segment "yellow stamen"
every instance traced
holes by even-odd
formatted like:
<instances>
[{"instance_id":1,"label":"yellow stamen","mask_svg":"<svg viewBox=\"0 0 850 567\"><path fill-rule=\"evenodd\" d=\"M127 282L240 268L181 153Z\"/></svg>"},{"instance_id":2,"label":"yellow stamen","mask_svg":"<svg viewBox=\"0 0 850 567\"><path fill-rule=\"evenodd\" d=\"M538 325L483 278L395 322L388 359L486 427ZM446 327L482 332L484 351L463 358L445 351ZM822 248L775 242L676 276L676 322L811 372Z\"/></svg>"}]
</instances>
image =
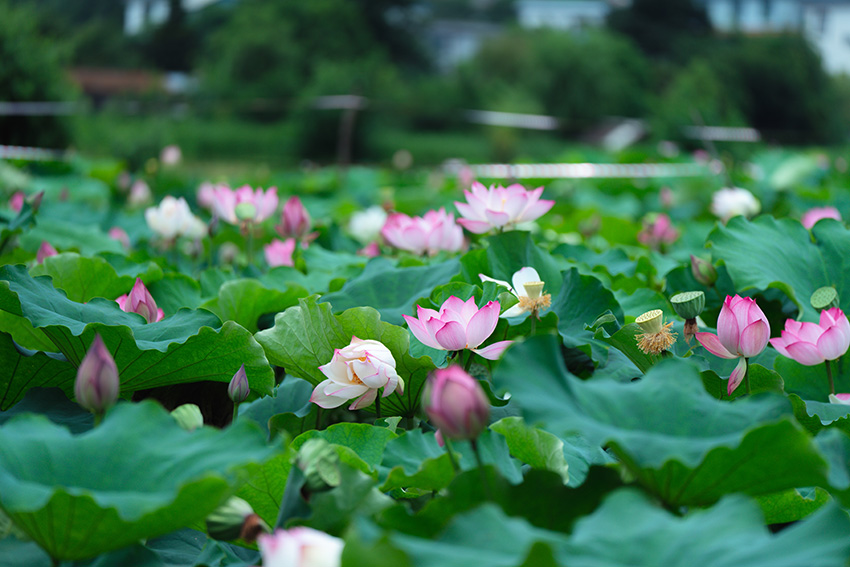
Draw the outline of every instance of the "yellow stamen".
<instances>
[{"instance_id":1,"label":"yellow stamen","mask_svg":"<svg viewBox=\"0 0 850 567\"><path fill-rule=\"evenodd\" d=\"M668 349L676 342L677 334L669 330L674 323L670 322L662 326L660 331L652 333L643 333L636 336L640 350L647 354L659 354Z\"/></svg>"}]
</instances>

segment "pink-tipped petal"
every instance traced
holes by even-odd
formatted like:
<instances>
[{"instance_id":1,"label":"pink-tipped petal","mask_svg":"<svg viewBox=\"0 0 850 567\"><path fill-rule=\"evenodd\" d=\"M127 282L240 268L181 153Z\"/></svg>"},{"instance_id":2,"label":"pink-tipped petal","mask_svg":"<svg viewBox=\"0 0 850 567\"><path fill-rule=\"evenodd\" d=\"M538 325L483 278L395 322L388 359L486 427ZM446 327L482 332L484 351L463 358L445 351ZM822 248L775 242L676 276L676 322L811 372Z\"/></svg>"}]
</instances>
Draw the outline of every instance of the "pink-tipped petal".
<instances>
[{"instance_id":1,"label":"pink-tipped petal","mask_svg":"<svg viewBox=\"0 0 850 567\"><path fill-rule=\"evenodd\" d=\"M490 360L497 360L502 354L514 341L510 340L499 341L481 349L470 349L475 353L484 358Z\"/></svg>"},{"instance_id":2,"label":"pink-tipped petal","mask_svg":"<svg viewBox=\"0 0 850 567\"><path fill-rule=\"evenodd\" d=\"M418 319L404 314L403 317L407 323L412 334L422 343L429 347L437 349L443 349L440 345L431 335L424 324Z\"/></svg>"},{"instance_id":3,"label":"pink-tipped petal","mask_svg":"<svg viewBox=\"0 0 850 567\"><path fill-rule=\"evenodd\" d=\"M485 221L472 220L464 218L460 218L456 222L465 228L469 231L476 234L482 234L488 231L491 227L489 223Z\"/></svg>"},{"instance_id":4,"label":"pink-tipped petal","mask_svg":"<svg viewBox=\"0 0 850 567\"><path fill-rule=\"evenodd\" d=\"M373 403L377 397L377 389L370 389L361 396L352 404L349 407L350 410L358 410L367 407Z\"/></svg>"},{"instance_id":5,"label":"pink-tipped petal","mask_svg":"<svg viewBox=\"0 0 850 567\"><path fill-rule=\"evenodd\" d=\"M845 354L850 346L850 335L844 335L838 327L831 327L824 332L817 341L817 349L826 360L834 360Z\"/></svg>"},{"instance_id":6,"label":"pink-tipped petal","mask_svg":"<svg viewBox=\"0 0 850 567\"><path fill-rule=\"evenodd\" d=\"M539 200L526 208L516 221L521 222L528 222L533 221L549 211L554 206L555 202L554 200Z\"/></svg>"},{"instance_id":7,"label":"pink-tipped petal","mask_svg":"<svg viewBox=\"0 0 850 567\"><path fill-rule=\"evenodd\" d=\"M792 356L788 353L787 348L787 344L790 344L786 336L790 337L790 335L783 331L783 335L784 336L770 339L769 342L779 353L788 358L792 358ZM791 338L790 342L794 342L796 339Z\"/></svg>"},{"instance_id":8,"label":"pink-tipped petal","mask_svg":"<svg viewBox=\"0 0 850 567\"><path fill-rule=\"evenodd\" d=\"M731 303L727 295L727 300L725 301L718 318L717 325L717 336L720 342L724 346L726 351L730 353L739 354L739 339L740 331L736 315L730 305Z\"/></svg>"},{"instance_id":9,"label":"pink-tipped petal","mask_svg":"<svg viewBox=\"0 0 850 567\"><path fill-rule=\"evenodd\" d=\"M803 341L799 341L787 345L786 350L790 358L806 366L813 366L823 362L824 358L815 345Z\"/></svg>"},{"instance_id":10,"label":"pink-tipped petal","mask_svg":"<svg viewBox=\"0 0 850 567\"><path fill-rule=\"evenodd\" d=\"M466 335L469 348L475 349L488 338L494 331L498 321L500 310L500 304L494 301L490 301L474 315L470 319L466 329Z\"/></svg>"},{"instance_id":11,"label":"pink-tipped petal","mask_svg":"<svg viewBox=\"0 0 850 567\"><path fill-rule=\"evenodd\" d=\"M705 332L695 333L695 336L699 343L711 353L722 358L729 359L733 359L738 357L738 355L729 352L720 341L716 334Z\"/></svg>"},{"instance_id":12,"label":"pink-tipped petal","mask_svg":"<svg viewBox=\"0 0 850 567\"><path fill-rule=\"evenodd\" d=\"M340 398L328 395L324 391L326 386L327 386L333 382L330 380L325 380L315 387L311 396L310 401L323 408L328 409L339 407L349 399L347 398Z\"/></svg>"},{"instance_id":13,"label":"pink-tipped petal","mask_svg":"<svg viewBox=\"0 0 850 567\"><path fill-rule=\"evenodd\" d=\"M768 342L770 332L769 327L763 320L759 319L746 326L741 333L739 344L740 353L747 358L755 356L761 353L765 348Z\"/></svg>"},{"instance_id":14,"label":"pink-tipped petal","mask_svg":"<svg viewBox=\"0 0 850 567\"><path fill-rule=\"evenodd\" d=\"M740 357L738 363L730 376L727 388L727 394L731 396L734 391L740 384L743 380L746 374L747 368L747 363L745 357Z\"/></svg>"},{"instance_id":15,"label":"pink-tipped petal","mask_svg":"<svg viewBox=\"0 0 850 567\"><path fill-rule=\"evenodd\" d=\"M443 326L435 335L436 340L440 344L442 349L452 351L461 350L467 347L467 338L466 333L462 325L455 321L450 321Z\"/></svg>"}]
</instances>

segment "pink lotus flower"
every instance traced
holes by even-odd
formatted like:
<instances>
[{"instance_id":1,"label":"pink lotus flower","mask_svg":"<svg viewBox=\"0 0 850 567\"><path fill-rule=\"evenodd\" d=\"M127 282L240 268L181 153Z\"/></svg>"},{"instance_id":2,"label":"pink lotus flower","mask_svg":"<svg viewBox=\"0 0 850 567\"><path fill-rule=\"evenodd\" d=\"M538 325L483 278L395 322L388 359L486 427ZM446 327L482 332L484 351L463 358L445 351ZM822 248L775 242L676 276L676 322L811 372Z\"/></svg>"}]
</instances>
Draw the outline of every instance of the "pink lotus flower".
<instances>
[{"instance_id":1,"label":"pink lotus flower","mask_svg":"<svg viewBox=\"0 0 850 567\"><path fill-rule=\"evenodd\" d=\"M25 195L22 191L18 191L13 194L9 200L9 208L17 213L22 210L25 199Z\"/></svg>"},{"instance_id":2,"label":"pink lotus flower","mask_svg":"<svg viewBox=\"0 0 850 567\"><path fill-rule=\"evenodd\" d=\"M785 328L781 333L781 337L770 339L770 344L783 355L807 366L814 366L828 360L834 360L845 354L850 346L850 323L841 309L836 307L821 311L819 324L808 322L802 322L791 319L786 320Z\"/></svg>"},{"instance_id":3,"label":"pink lotus flower","mask_svg":"<svg viewBox=\"0 0 850 567\"><path fill-rule=\"evenodd\" d=\"M679 236L679 231L673 227L670 217L664 213L653 215L647 215L643 221L643 229L638 233L637 238L639 242L652 248L657 249L664 245L670 244L676 241Z\"/></svg>"},{"instance_id":4,"label":"pink lotus flower","mask_svg":"<svg viewBox=\"0 0 850 567\"><path fill-rule=\"evenodd\" d=\"M78 404L84 408L96 414L102 414L117 401L120 389L120 383L116 363L99 334L97 334L81 362L77 372L74 389L75 398Z\"/></svg>"},{"instance_id":5,"label":"pink lotus flower","mask_svg":"<svg viewBox=\"0 0 850 567\"><path fill-rule=\"evenodd\" d=\"M477 380L464 371L461 367L453 365L443 369L436 369L428 380L423 392L423 407L431 422L439 431L440 437L448 437L449 439L468 440L476 439L489 423L490 405L488 400Z\"/></svg>"},{"instance_id":6,"label":"pink lotus flower","mask_svg":"<svg viewBox=\"0 0 850 567\"><path fill-rule=\"evenodd\" d=\"M850 393L840 393L836 394L829 394L829 403L835 404L850 405Z\"/></svg>"},{"instance_id":7,"label":"pink lotus flower","mask_svg":"<svg viewBox=\"0 0 850 567\"><path fill-rule=\"evenodd\" d=\"M356 254L370 258L380 256L380 248L377 242L373 242L360 249Z\"/></svg>"},{"instance_id":8,"label":"pink lotus flower","mask_svg":"<svg viewBox=\"0 0 850 567\"><path fill-rule=\"evenodd\" d=\"M108 232L108 236L120 242L125 249L130 249L130 242L129 237L125 230L119 227L111 227Z\"/></svg>"},{"instance_id":9,"label":"pink lotus flower","mask_svg":"<svg viewBox=\"0 0 850 567\"><path fill-rule=\"evenodd\" d=\"M471 232L478 234L484 233L493 228L503 229L512 227L519 223L535 220L550 210L555 202L551 200L540 200L543 190L543 186L529 192L519 184L513 184L506 188L501 186L486 188L479 182L474 182L470 191L464 191L467 203L455 202L455 205L462 216L457 222Z\"/></svg>"},{"instance_id":10,"label":"pink lotus flower","mask_svg":"<svg viewBox=\"0 0 850 567\"><path fill-rule=\"evenodd\" d=\"M52 256L58 255L57 251L49 242L43 241L40 246L38 250L36 259L38 264L42 264L45 258Z\"/></svg>"},{"instance_id":11,"label":"pink lotus flower","mask_svg":"<svg viewBox=\"0 0 850 567\"><path fill-rule=\"evenodd\" d=\"M162 309L157 307L155 300L139 278L137 277L136 281L129 295L126 294L119 297L115 300L123 311L130 313L136 313L142 315L148 323L157 322L163 319L164 313Z\"/></svg>"},{"instance_id":12,"label":"pink lotus flower","mask_svg":"<svg viewBox=\"0 0 850 567\"><path fill-rule=\"evenodd\" d=\"M813 208L808 210L801 218L801 222L805 228L811 230L818 221L827 218L834 219L840 222L842 219L839 211L833 207L823 207L819 208Z\"/></svg>"},{"instance_id":13,"label":"pink lotus flower","mask_svg":"<svg viewBox=\"0 0 850 567\"><path fill-rule=\"evenodd\" d=\"M389 216L381 231L382 237L392 246L418 254L428 253L433 255L442 250L453 252L459 251L463 245L463 231L455 222L454 215L442 208L437 211L432 210L427 212L423 217L410 217L401 213L394 213Z\"/></svg>"},{"instance_id":14,"label":"pink lotus flower","mask_svg":"<svg viewBox=\"0 0 850 567\"><path fill-rule=\"evenodd\" d=\"M215 186L215 198L213 204L213 211L222 219L231 224L236 225L246 222L259 223L273 215L278 207L277 187L272 187L265 191L261 188L253 189L247 185L234 190L224 185Z\"/></svg>"},{"instance_id":15,"label":"pink lotus flower","mask_svg":"<svg viewBox=\"0 0 850 567\"><path fill-rule=\"evenodd\" d=\"M726 297L717 322L717 335L706 332L695 333L697 340L711 353L726 359L739 359L736 367L730 376L727 391L729 395L739 386L747 372L747 359L760 354L766 347L770 334L769 324L763 312L752 298L735 295Z\"/></svg>"},{"instance_id":16,"label":"pink lotus flower","mask_svg":"<svg viewBox=\"0 0 850 567\"><path fill-rule=\"evenodd\" d=\"M245 401L250 393L250 385L246 374L244 362L238 371L234 374L228 386L227 392L230 399L236 404L238 404Z\"/></svg>"},{"instance_id":17,"label":"pink lotus flower","mask_svg":"<svg viewBox=\"0 0 850 567\"><path fill-rule=\"evenodd\" d=\"M152 193L147 183L143 180L140 179L133 182L130 188L130 193L128 199L128 204L132 207L148 204L152 199Z\"/></svg>"},{"instance_id":18,"label":"pink lotus flower","mask_svg":"<svg viewBox=\"0 0 850 567\"><path fill-rule=\"evenodd\" d=\"M278 529L272 534L260 534L257 540L262 556L263 567L340 567L344 545L343 540L329 535L323 532L307 527L295 527L287 530Z\"/></svg>"},{"instance_id":19,"label":"pink lotus flower","mask_svg":"<svg viewBox=\"0 0 850 567\"><path fill-rule=\"evenodd\" d=\"M348 409L355 410L368 406L376 400L378 388L384 388L383 397L387 397L397 390L402 394L404 387L404 381L396 371L396 361L388 348L377 340L362 340L353 336L350 344L342 349L335 349L333 357L329 363L319 366L319 370L328 378L317 385L311 396L311 401L323 408L336 408L352 398L358 398Z\"/></svg>"},{"instance_id":20,"label":"pink lotus flower","mask_svg":"<svg viewBox=\"0 0 850 567\"><path fill-rule=\"evenodd\" d=\"M214 204L216 200L216 185L208 181L204 181L200 185L197 190L196 196L198 205L205 209L212 210L214 209Z\"/></svg>"},{"instance_id":21,"label":"pink lotus flower","mask_svg":"<svg viewBox=\"0 0 850 567\"><path fill-rule=\"evenodd\" d=\"M294 237L298 239L303 239L309 237L312 224L310 215L297 196L293 196L284 205L281 216L281 223L275 227L277 231L282 237Z\"/></svg>"},{"instance_id":22,"label":"pink lotus flower","mask_svg":"<svg viewBox=\"0 0 850 567\"><path fill-rule=\"evenodd\" d=\"M413 335L426 346L441 350L455 351L469 349L483 357L492 360L496 360L513 341L508 340L496 342L482 349L478 348L494 331L499 319L500 305L497 301L490 301L483 308L478 309L473 296L465 302L456 296L451 296L442 305L439 312L417 306L417 318L403 315Z\"/></svg>"},{"instance_id":23,"label":"pink lotus flower","mask_svg":"<svg viewBox=\"0 0 850 567\"><path fill-rule=\"evenodd\" d=\"M178 164L182 159L182 152L179 146L173 144L164 147L160 153L160 160L163 165L169 166Z\"/></svg>"},{"instance_id":24,"label":"pink lotus flower","mask_svg":"<svg viewBox=\"0 0 850 567\"><path fill-rule=\"evenodd\" d=\"M287 266L294 266L293 255L296 245L295 238L290 238L285 241L275 239L269 244L264 247L264 253L266 261L270 267Z\"/></svg>"}]
</instances>

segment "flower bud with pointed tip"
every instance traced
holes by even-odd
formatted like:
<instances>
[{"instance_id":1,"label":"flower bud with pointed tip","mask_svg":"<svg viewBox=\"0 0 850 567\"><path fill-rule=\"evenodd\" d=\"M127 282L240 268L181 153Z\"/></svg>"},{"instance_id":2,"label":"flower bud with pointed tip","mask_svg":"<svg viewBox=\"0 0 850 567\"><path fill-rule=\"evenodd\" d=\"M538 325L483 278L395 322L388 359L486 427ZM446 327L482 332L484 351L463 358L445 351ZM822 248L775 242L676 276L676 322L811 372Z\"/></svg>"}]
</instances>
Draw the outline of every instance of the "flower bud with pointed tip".
<instances>
[{"instance_id":1,"label":"flower bud with pointed tip","mask_svg":"<svg viewBox=\"0 0 850 567\"><path fill-rule=\"evenodd\" d=\"M158 308L154 299L141 280L138 276L131 292L127 295L123 295L116 299L116 301L123 311L130 313L136 313L142 316L149 323L160 321L164 316L163 310Z\"/></svg>"},{"instance_id":2,"label":"flower bud with pointed tip","mask_svg":"<svg viewBox=\"0 0 850 567\"><path fill-rule=\"evenodd\" d=\"M450 366L444 369L436 369L429 378L423 393L423 403L424 409L433 425L438 428L442 436L450 439L465 440L475 440L489 423L490 407L489 402L477 380L471 376L458 366Z\"/></svg>"},{"instance_id":3,"label":"flower bud with pointed tip","mask_svg":"<svg viewBox=\"0 0 850 567\"><path fill-rule=\"evenodd\" d=\"M204 423L203 416L199 407L194 404L186 403L188 404L182 404L170 412L172 416L182 428L188 431L193 431L198 428L202 427Z\"/></svg>"},{"instance_id":4,"label":"flower bud with pointed tip","mask_svg":"<svg viewBox=\"0 0 850 567\"><path fill-rule=\"evenodd\" d=\"M697 282L707 287L713 286L717 280L717 272L714 266L710 262L692 255L691 256L691 268L693 277L695 278Z\"/></svg>"},{"instance_id":5,"label":"flower bud with pointed tip","mask_svg":"<svg viewBox=\"0 0 850 567\"><path fill-rule=\"evenodd\" d=\"M281 215L281 224L276 227L281 236L286 237L303 238L309 234L311 226L311 218L308 212L300 200L298 196L293 196L284 205Z\"/></svg>"},{"instance_id":6,"label":"flower bud with pointed tip","mask_svg":"<svg viewBox=\"0 0 850 567\"><path fill-rule=\"evenodd\" d=\"M225 541L240 539L250 542L256 541L258 535L262 533L270 533L269 527L254 511L249 503L240 498L233 496L224 504L211 513L205 520L208 533L213 539Z\"/></svg>"},{"instance_id":7,"label":"flower bud with pointed tip","mask_svg":"<svg viewBox=\"0 0 850 567\"><path fill-rule=\"evenodd\" d=\"M234 403L238 404L246 400L250 392L249 384L245 370L245 366L243 363L239 370L235 373L228 386L228 395Z\"/></svg>"},{"instance_id":8,"label":"flower bud with pointed tip","mask_svg":"<svg viewBox=\"0 0 850 567\"><path fill-rule=\"evenodd\" d=\"M44 195L45 191L42 190L29 199L30 205L31 205L33 214L37 213L41 205Z\"/></svg>"},{"instance_id":9,"label":"flower bud with pointed tip","mask_svg":"<svg viewBox=\"0 0 850 567\"><path fill-rule=\"evenodd\" d=\"M120 383L116 364L112 356L106 347L100 335L96 335L78 369L75 384L74 391L76 400L79 405L95 414L102 414L117 401L120 389Z\"/></svg>"},{"instance_id":10,"label":"flower bud with pointed tip","mask_svg":"<svg viewBox=\"0 0 850 567\"><path fill-rule=\"evenodd\" d=\"M43 241L40 246L37 252L37 263L42 264L47 257L58 255L57 251L49 242Z\"/></svg>"}]
</instances>

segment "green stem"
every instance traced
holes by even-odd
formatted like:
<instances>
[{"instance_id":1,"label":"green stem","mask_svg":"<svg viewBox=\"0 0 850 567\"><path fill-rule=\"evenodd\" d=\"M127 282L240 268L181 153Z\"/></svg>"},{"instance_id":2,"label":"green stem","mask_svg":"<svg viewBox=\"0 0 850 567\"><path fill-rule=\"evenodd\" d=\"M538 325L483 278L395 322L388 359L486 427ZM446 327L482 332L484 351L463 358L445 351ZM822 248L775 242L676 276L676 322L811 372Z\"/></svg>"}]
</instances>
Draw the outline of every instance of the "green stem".
<instances>
[{"instance_id":1,"label":"green stem","mask_svg":"<svg viewBox=\"0 0 850 567\"><path fill-rule=\"evenodd\" d=\"M464 366L464 371L468 373L468 372L470 368L474 355L475 354L470 351L467 359Z\"/></svg>"},{"instance_id":2,"label":"green stem","mask_svg":"<svg viewBox=\"0 0 850 567\"><path fill-rule=\"evenodd\" d=\"M238 411L239 405L238 403L234 403L233 406L232 424L236 422L238 415Z\"/></svg>"},{"instance_id":3,"label":"green stem","mask_svg":"<svg viewBox=\"0 0 850 567\"><path fill-rule=\"evenodd\" d=\"M247 226L246 243L246 249L247 261L249 266L254 266L254 241L253 226L250 221L245 225Z\"/></svg>"},{"instance_id":4,"label":"green stem","mask_svg":"<svg viewBox=\"0 0 850 567\"><path fill-rule=\"evenodd\" d=\"M93 414L94 416L94 427L97 427L102 421L104 416L104 412L97 412Z\"/></svg>"},{"instance_id":5,"label":"green stem","mask_svg":"<svg viewBox=\"0 0 850 567\"><path fill-rule=\"evenodd\" d=\"M320 430L321 420L323 408L319 406L317 406L317 413L316 417L315 428L317 431Z\"/></svg>"},{"instance_id":6,"label":"green stem","mask_svg":"<svg viewBox=\"0 0 850 567\"><path fill-rule=\"evenodd\" d=\"M381 399L380 394L378 394L375 400L376 414L376 419L379 420L381 419Z\"/></svg>"},{"instance_id":7,"label":"green stem","mask_svg":"<svg viewBox=\"0 0 850 567\"><path fill-rule=\"evenodd\" d=\"M531 312L530 318L531 317L530 337L535 335L536 327L537 314L537 310L536 309Z\"/></svg>"},{"instance_id":8,"label":"green stem","mask_svg":"<svg viewBox=\"0 0 850 567\"><path fill-rule=\"evenodd\" d=\"M828 380L830 391L831 394L835 395L835 390L833 378L832 371L829 360L825 360L825 363Z\"/></svg>"},{"instance_id":9,"label":"green stem","mask_svg":"<svg viewBox=\"0 0 850 567\"><path fill-rule=\"evenodd\" d=\"M455 474L460 474L460 468L453 451L451 442L448 438L444 436L443 439L446 450L451 464Z\"/></svg>"},{"instance_id":10,"label":"green stem","mask_svg":"<svg viewBox=\"0 0 850 567\"><path fill-rule=\"evenodd\" d=\"M481 480L485 496L489 500L493 500L492 494L489 483L486 470L483 461L481 457L479 448L476 440L471 440L471 446L473 450L481 477Z\"/></svg>"},{"instance_id":11,"label":"green stem","mask_svg":"<svg viewBox=\"0 0 850 567\"><path fill-rule=\"evenodd\" d=\"M745 358L745 365L746 363L744 382L745 380L746 394L750 395L749 394L751 393L751 389L749 377L749 369L748 358Z\"/></svg>"}]
</instances>

